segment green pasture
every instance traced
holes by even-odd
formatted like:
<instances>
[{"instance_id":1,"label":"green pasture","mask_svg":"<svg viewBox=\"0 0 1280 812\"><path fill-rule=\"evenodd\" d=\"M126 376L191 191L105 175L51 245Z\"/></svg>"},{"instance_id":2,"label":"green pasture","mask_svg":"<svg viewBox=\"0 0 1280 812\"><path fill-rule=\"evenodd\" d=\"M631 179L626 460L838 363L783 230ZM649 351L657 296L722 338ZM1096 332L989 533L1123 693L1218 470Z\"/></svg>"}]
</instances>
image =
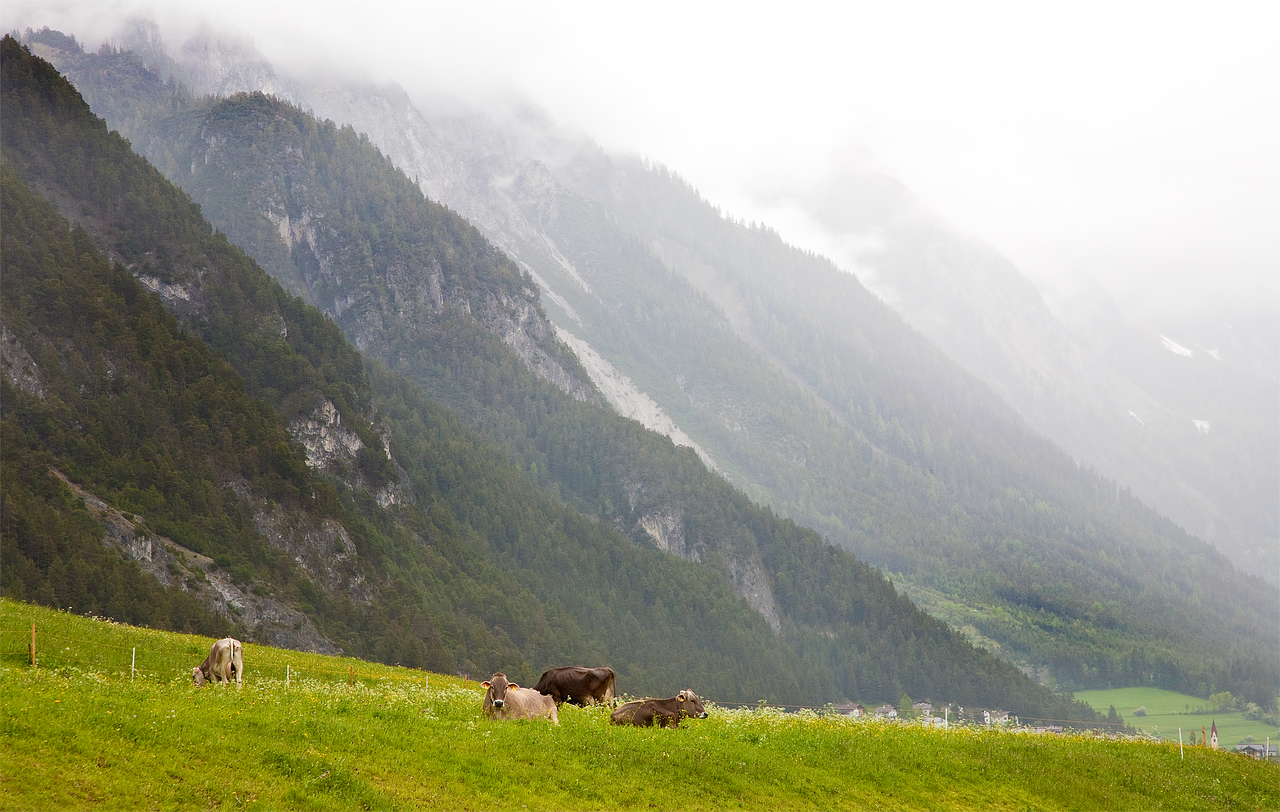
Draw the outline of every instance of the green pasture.
<instances>
[{"instance_id":1,"label":"green pasture","mask_svg":"<svg viewBox=\"0 0 1280 812\"><path fill-rule=\"evenodd\" d=\"M1142 731L1167 740L1176 741L1181 727L1184 737L1193 730L1199 742L1202 728L1206 731L1216 722L1220 747L1233 747L1250 735L1258 743L1265 743L1269 735L1271 743L1280 743L1280 728L1255 720L1246 719L1240 711L1203 713L1187 713L1208 704L1207 699L1156 688L1137 687L1132 688L1079 692L1074 695L1105 715L1112 704L1127 723ZM1144 717L1134 716L1132 711L1145 706L1147 713Z\"/></svg>"},{"instance_id":2,"label":"green pasture","mask_svg":"<svg viewBox=\"0 0 1280 812\"><path fill-rule=\"evenodd\" d=\"M562 708L559 728L542 721L490 722L480 714L481 690L477 682L340 658L245 646L245 687L191 687L190 670L208 652L208 638L148 631L0 600L0 713L3 719L0 807L7 809L725 809L1280 809L1280 768L1232 754L1189 747L1182 758L1176 744L1080 734L1061 736L960 728L939 730L807 712L711 707L709 719L687 721L677 730L612 727L604 710ZM36 668L29 665L30 624L37 625Z\"/></svg>"}]
</instances>

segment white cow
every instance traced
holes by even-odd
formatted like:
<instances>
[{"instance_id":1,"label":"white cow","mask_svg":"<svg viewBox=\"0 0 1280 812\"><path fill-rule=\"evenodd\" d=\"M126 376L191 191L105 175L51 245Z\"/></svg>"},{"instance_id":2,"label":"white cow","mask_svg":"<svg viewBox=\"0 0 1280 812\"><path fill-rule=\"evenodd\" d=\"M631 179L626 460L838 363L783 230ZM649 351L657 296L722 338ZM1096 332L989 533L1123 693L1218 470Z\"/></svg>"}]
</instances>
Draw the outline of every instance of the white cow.
<instances>
[{"instance_id":1,"label":"white cow","mask_svg":"<svg viewBox=\"0 0 1280 812\"><path fill-rule=\"evenodd\" d=\"M241 687L243 674L243 661L242 642L230 637L215 641L208 656L200 666L193 668L193 679L195 687L201 687L206 682L231 682L233 675L237 686Z\"/></svg>"}]
</instances>

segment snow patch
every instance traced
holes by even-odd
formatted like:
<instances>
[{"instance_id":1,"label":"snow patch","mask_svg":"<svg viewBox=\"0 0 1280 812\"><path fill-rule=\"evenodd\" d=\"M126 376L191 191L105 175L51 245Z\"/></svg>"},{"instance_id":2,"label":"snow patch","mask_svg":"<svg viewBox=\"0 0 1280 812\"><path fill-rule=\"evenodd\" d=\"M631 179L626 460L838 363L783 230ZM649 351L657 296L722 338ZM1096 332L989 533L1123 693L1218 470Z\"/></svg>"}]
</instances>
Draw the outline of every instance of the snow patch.
<instances>
[{"instance_id":1,"label":"snow patch","mask_svg":"<svg viewBox=\"0 0 1280 812\"><path fill-rule=\"evenodd\" d=\"M1206 420L1199 420L1193 419L1192 422L1199 434L1209 434L1210 430L1210 422Z\"/></svg>"},{"instance_id":2,"label":"snow patch","mask_svg":"<svg viewBox=\"0 0 1280 812\"><path fill-rule=\"evenodd\" d=\"M1128 410L1128 414L1134 419L1141 425L1145 427L1146 425L1138 416L1133 410Z\"/></svg>"},{"instance_id":3,"label":"snow patch","mask_svg":"<svg viewBox=\"0 0 1280 812\"><path fill-rule=\"evenodd\" d=\"M1187 357L1193 357L1195 352L1181 345L1164 335L1160 335L1161 342L1166 349L1173 353Z\"/></svg>"}]
</instances>

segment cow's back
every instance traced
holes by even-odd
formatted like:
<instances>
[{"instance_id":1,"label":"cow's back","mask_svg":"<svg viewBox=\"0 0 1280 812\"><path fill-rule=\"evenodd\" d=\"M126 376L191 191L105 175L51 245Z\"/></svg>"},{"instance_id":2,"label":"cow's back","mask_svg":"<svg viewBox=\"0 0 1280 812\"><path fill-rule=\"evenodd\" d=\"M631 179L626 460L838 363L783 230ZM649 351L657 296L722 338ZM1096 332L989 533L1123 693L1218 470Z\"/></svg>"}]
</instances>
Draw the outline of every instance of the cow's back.
<instances>
[{"instance_id":1,"label":"cow's back","mask_svg":"<svg viewBox=\"0 0 1280 812\"><path fill-rule=\"evenodd\" d=\"M242 644L237 638L221 638L213 644L209 654L199 668L204 674L207 680L217 682L235 681L239 686L243 676L243 649Z\"/></svg>"},{"instance_id":2,"label":"cow's back","mask_svg":"<svg viewBox=\"0 0 1280 812\"><path fill-rule=\"evenodd\" d=\"M616 724L629 724L633 722L635 712L642 701L632 701L623 704L617 708L611 713L610 718L611 723Z\"/></svg>"},{"instance_id":3,"label":"cow's back","mask_svg":"<svg viewBox=\"0 0 1280 812\"><path fill-rule=\"evenodd\" d=\"M634 700L624 704L613 711L610 716L611 723L618 725L629 725L648 726L652 724L655 712L652 700Z\"/></svg>"},{"instance_id":4,"label":"cow's back","mask_svg":"<svg viewBox=\"0 0 1280 812\"><path fill-rule=\"evenodd\" d=\"M568 666L548 669L541 677L534 690L551 697L557 703L568 701L584 706L597 703L611 704L615 694L616 675L612 668L606 667L589 668L580 666Z\"/></svg>"}]
</instances>

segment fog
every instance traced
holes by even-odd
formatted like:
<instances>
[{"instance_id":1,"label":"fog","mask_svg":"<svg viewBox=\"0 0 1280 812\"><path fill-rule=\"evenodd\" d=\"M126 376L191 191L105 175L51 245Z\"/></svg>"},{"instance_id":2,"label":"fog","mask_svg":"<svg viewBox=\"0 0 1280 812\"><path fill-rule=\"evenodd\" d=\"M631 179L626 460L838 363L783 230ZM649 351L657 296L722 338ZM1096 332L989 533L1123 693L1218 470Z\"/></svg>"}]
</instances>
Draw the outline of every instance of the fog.
<instances>
[{"instance_id":1,"label":"fog","mask_svg":"<svg viewBox=\"0 0 1280 812\"><path fill-rule=\"evenodd\" d=\"M832 229L841 183L871 171L899 179L928 208L1005 253L1056 302L1097 285L1141 317L1280 310L1280 47L1280 4L1071 4L973 3L761 4L300 2L222 1L70 3L15 0L0 9L4 30L49 25L96 47L123 18L148 13L174 43L202 17L229 32L249 36L271 61L292 70L343 68L398 82L415 94L446 92L485 105L526 97L563 124L580 128L608 149L640 153L678 172L733 217L770 223L790 241L852 265L864 236Z\"/></svg>"}]
</instances>

